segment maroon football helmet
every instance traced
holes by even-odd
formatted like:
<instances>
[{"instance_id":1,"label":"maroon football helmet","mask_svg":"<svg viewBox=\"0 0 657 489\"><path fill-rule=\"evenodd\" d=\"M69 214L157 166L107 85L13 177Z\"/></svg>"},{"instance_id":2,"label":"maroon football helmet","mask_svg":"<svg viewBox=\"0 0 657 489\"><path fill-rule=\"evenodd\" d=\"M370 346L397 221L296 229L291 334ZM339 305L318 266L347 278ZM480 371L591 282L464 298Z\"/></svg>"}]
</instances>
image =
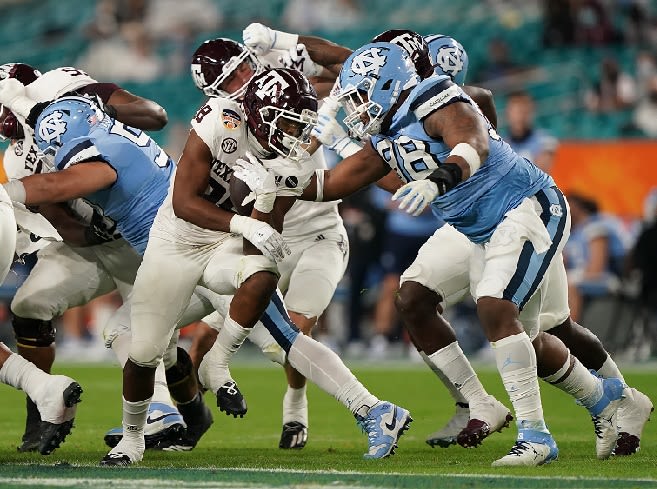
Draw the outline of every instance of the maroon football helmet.
<instances>
[{"instance_id":1,"label":"maroon football helmet","mask_svg":"<svg viewBox=\"0 0 657 489\"><path fill-rule=\"evenodd\" d=\"M18 80L24 85L28 85L37 79L41 74L38 70L29 65L22 63L7 63L0 66L0 81L9 78L14 78ZM23 129L16 117L8 108L0 105L0 138L5 139L22 139L24 135Z\"/></svg>"},{"instance_id":2,"label":"maroon football helmet","mask_svg":"<svg viewBox=\"0 0 657 489\"><path fill-rule=\"evenodd\" d=\"M424 38L416 32L405 29L392 29L383 32L374 37L371 42L386 42L398 45L408 53L415 66L417 73L423 79L433 74L433 69L428 45Z\"/></svg>"},{"instance_id":3,"label":"maroon football helmet","mask_svg":"<svg viewBox=\"0 0 657 489\"><path fill-rule=\"evenodd\" d=\"M295 70L280 68L267 70L253 77L247 86L242 104L245 112L249 129L263 147L294 161L299 161L307 154L301 145L310 142L309 135L317 120L317 96L315 90L303 74Z\"/></svg>"},{"instance_id":4,"label":"maroon football helmet","mask_svg":"<svg viewBox=\"0 0 657 489\"><path fill-rule=\"evenodd\" d=\"M230 39L224 38L219 38L206 41L193 53L191 67L192 77L197 87L210 97L220 96L238 100L244 94L246 83L242 89L230 94L220 89L221 85L231 73L235 71L241 63L246 62L250 64L254 74L261 72L263 67L252 53L242 45Z\"/></svg>"}]
</instances>

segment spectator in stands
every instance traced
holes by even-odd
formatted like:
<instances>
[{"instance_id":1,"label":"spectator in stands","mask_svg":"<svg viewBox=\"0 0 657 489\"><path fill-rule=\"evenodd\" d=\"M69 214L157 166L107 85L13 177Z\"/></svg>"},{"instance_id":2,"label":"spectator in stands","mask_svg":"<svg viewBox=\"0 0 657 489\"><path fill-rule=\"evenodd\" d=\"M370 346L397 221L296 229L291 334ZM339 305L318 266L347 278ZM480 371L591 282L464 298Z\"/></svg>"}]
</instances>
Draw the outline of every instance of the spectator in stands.
<instances>
[{"instance_id":1,"label":"spectator in stands","mask_svg":"<svg viewBox=\"0 0 657 489\"><path fill-rule=\"evenodd\" d=\"M619 40L618 36L613 27L606 7L601 0L571 0L571 7L573 10L575 42L581 45L604 45Z\"/></svg>"},{"instance_id":2,"label":"spectator in stands","mask_svg":"<svg viewBox=\"0 0 657 489\"><path fill-rule=\"evenodd\" d=\"M656 257L657 243L657 186L649 194L645 201L644 208L644 213L643 228L630 255L630 268L637 270L641 273L641 287L639 296L641 304L649 308L650 310L657 311L657 261Z\"/></svg>"},{"instance_id":3,"label":"spectator in stands","mask_svg":"<svg viewBox=\"0 0 657 489\"><path fill-rule=\"evenodd\" d=\"M288 0L283 13L282 19L287 29L293 32L306 32L314 30L342 30L357 26L363 17L356 0Z\"/></svg>"},{"instance_id":4,"label":"spectator in stands","mask_svg":"<svg viewBox=\"0 0 657 489\"><path fill-rule=\"evenodd\" d=\"M572 225L570 238L564 250L564 257L568 274L569 288L569 303L573 320L580 321L587 301L615 293L619 289L626 249L622 231L616 218L599 213L597 202L593 199L580 194L573 194L566 196L570 205Z\"/></svg>"},{"instance_id":5,"label":"spectator in stands","mask_svg":"<svg viewBox=\"0 0 657 489\"><path fill-rule=\"evenodd\" d=\"M600 78L586 94L585 99L585 103L588 109L594 112L611 112L631 107L636 99L637 88L634 80L629 74L622 72L616 59L607 57L603 60L600 66Z\"/></svg>"},{"instance_id":6,"label":"spectator in stands","mask_svg":"<svg viewBox=\"0 0 657 489\"><path fill-rule=\"evenodd\" d=\"M485 83L494 81L516 73L520 70L514 61L510 58L509 51L509 47L505 40L498 38L492 38L488 44L488 55L486 63L479 74L479 80Z\"/></svg>"},{"instance_id":7,"label":"spectator in stands","mask_svg":"<svg viewBox=\"0 0 657 489\"><path fill-rule=\"evenodd\" d=\"M654 138L657 137L657 75L653 75L646 85L646 92L635 109L633 116L633 124L643 135Z\"/></svg>"},{"instance_id":8,"label":"spectator in stands","mask_svg":"<svg viewBox=\"0 0 657 489\"><path fill-rule=\"evenodd\" d=\"M574 30L575 21L573 17L570 4L570 0L543 0L543 16L544 20L543 31L543 44L545 47L566 46L574 43Z\"/></svg>"},{"instance_id":9,"label":"spectator in stands","mask_svg":"<svg viewBox=\"0 0 657 489\"><path fill-rule=\"evenodd\" d=\"M503 135L504 139L519 155L532 161L546 173L550 173L558 143L557 139L542 129L535 127L535 103L531 95L527 91L521 90L510 93L507 98L507 102L505 110L506 122L508 126L508 134Z\"/></svg>"}]
</instances>

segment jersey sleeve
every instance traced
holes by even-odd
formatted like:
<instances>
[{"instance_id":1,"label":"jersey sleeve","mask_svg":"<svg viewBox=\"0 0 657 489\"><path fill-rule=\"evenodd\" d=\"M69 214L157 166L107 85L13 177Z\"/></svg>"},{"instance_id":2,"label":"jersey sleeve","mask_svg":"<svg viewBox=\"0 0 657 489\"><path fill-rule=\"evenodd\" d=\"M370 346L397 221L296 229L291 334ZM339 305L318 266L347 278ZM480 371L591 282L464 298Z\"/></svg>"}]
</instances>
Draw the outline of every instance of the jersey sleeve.
<instances>
[{"instance_id":1,"label":"jersey sleeve","mask_svg":"<svg viewBox=\"0 0 657 489\"><path fill-rule=\"evenodd\" d=\"M50 101L65 95L82 87L97 83L97 81L91 77L85 72L73 67L60 67L47 72L25 87L27 96L38 102Z\"/></svg>"},{"instance_id":2,"label":"jersey sleeve","mask_svg":"<svg viewBox=\"0 0 657 489\"><path fill-rule=\"evenodd\" d=\"M233 131L237 133L243 123L245 123L244 116L238 104L227 99L217 98L211 98L197 112L191 121L192 128L208 147L213 155L218 155L222 150L222 142Z\"/></svg>"},{"instance_id":3,"label":"jersey sleeve","mask_svg":"<svg viewBox=\"0 0 657 489\"><path fill-rule=\"evenodd\" d=\"M102 153L90 138L76 138L60 148L57 152L55 160L55 164L56 170L60 171L79 163L90 161L103 161L109 163Z\"/></svg>"},{"instance_id":4,"label":"jersey sleeve","mask_svg":"<svg viewBox=\"0 0 657 489\"><path fill-rule=\"evenodd\" d=\"M277 194L284 196L299 196L299 189L305 188L310 179L315 173L315 168L309 160L304 164L298 165L294 164L282 157L278 157L273 159L263 160L263 166L274 173L277 186Z\"/></svg>"},{"instance_id":5,"label":"jersey sleeve","mask_svg":"<svg viewBox=\"0 0 657 489\"><path fill-rule=\"evenodd\" d=\"M423 81L418 87L414 94L414 99L410 104L410 110L414 113L418 120L422 121L434 112L442 108L455 102L465 102L470 103L470 99L459 86L455 84L446 76L433 76Z\"/></svg>"}]
</instances>

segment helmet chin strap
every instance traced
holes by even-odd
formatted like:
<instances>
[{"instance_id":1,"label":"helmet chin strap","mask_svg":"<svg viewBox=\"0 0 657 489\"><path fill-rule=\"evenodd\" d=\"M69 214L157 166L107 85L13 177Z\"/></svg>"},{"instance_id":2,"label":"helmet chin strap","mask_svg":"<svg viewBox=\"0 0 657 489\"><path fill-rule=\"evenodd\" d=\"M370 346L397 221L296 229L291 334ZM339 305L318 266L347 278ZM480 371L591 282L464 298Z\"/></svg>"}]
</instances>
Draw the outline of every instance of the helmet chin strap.
<instances>
[{"instance_id":1,"label":"helmet chin strap","mask_svg":"<svg viewBox=\"0 0 657 489\"><path fill-rule=\"evenodd\" d=\"M252 153L254 153L257 157L264 158L268 158L272 156L273 151L265 149L258 140L256 136L252 134L251 130L247 127L247 140Z\"/></svg>"}]
</instances>

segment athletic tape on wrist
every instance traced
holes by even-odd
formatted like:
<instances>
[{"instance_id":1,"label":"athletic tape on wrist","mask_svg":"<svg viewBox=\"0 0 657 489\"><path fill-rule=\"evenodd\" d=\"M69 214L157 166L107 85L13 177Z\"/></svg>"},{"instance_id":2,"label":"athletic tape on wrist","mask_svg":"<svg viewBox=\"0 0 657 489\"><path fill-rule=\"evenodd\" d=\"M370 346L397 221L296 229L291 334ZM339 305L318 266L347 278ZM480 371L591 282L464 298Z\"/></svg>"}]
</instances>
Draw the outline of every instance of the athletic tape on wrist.
<instances>
[{"instance_id":1,"label":"athletic tape on wrist","mask_svg":"<svg viewBox=\"0 0 657 489\"><path fill-rule=\"evenodd\" d=\"M452 155L459 156L465 160L468 164L470 168L470 177L480 168L481 164L481 159L478 153L475 148L468 143L459 143L450 151L450 156Z\"/></svg>"},{"instance_id":2,"label":"athletic tape on wrist","mask_svg":"<svg viewBox=\"0 0 657 489\"><path fill-rule=\"evenodd\" d=\"M316 197L314 201L319 202L323 201L323 190L325 175L325 169L315 169L316 181Z\"/></svg>"}]
</instances>

